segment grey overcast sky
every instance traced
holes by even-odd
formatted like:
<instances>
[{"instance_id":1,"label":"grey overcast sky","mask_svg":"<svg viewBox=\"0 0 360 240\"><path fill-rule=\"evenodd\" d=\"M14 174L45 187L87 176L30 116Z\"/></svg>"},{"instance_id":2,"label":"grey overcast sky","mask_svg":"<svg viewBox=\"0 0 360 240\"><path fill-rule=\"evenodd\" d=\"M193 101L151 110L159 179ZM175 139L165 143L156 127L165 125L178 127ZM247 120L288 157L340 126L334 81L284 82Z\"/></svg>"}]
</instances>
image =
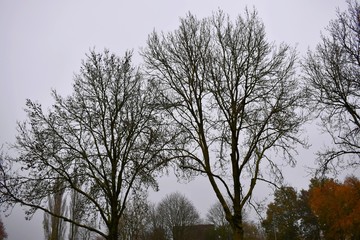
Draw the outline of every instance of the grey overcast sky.
<instances>
[{"instance_id":1,"label":"grey overcast sky","mask_svg":"<svg viewBox=\"0 0 360 240\"><path fill-rule=\"evenodd\" d=\"M127 49L133 49L135 53L145 44L148 34L155 29L159 31L175 30L179 24L179 17L184 17L189 11L201 18L209 16L218 9L222 9L233 18L244 12L245 7L256 8L265 25L268 39L277 43L284 42L296 46L302 57L308 48L313 48L320 39L320 33L336 15L336 8L346 9L345 0L239 0L157 0L147 1L143 0L123 1L67 0L57 1L35 0L0 0L0 140L0 144L14 141L16 133L16 121L25 119L24 108L26 99L38 100L45 108L53 103L50 94L51 89L55 89L63 95L69 95L72 90L73 74L79 72L81 61L92 48L101 51L105 48L121 56ZM164 177L160 182L160 192L150 194L150 201L157 201L170 192L179 191L185 194L194 204L204 217L209 206L215 202L214 194L205 180L199 178L188 184L177 183L175 177ZM321 137L316 127L309 127L309 139L313 146L308 150L302 150L298 158L298 167L285 171L286 181L299 189L308 187L308 177L306 167L314 164L314 154L325 142L325 137ZM42 222L42 214L37 214L32 221L24 221L24 213L17 207L11 216L6 218L1 214L10 240L36 240L43 239ZM134 63L140 63L141 59L137 56ZM266 196L259 193L259 198Z\"/></svg>"}]
</instances>

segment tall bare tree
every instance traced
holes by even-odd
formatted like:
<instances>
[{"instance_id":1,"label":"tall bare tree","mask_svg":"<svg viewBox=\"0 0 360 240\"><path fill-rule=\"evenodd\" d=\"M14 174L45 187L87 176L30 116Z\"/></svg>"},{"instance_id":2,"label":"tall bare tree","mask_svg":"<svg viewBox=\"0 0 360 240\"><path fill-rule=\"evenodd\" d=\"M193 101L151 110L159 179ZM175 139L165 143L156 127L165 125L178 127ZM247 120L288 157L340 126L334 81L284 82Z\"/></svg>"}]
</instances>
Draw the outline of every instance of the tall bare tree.
<instances>
[{"instance_id":1,"label":"tall bare tree","mask_svg":"<svg viewBox=\"0 0 360 240\"><path fill-rule=\"evenodd\" d=\"M303 144L300 135L299 129L305 119L301 115L299 109L304 103L300 85L294 76L296 56L296 51L284 44L277 46L267 41L264 26L259 19L256 12L246 11L245 16L238 16L234 23L227 15L220 11L211 17L200 20L190 13L185 18L181 19L179 28L173 32L161 33L154 32L149 36L146 47L142 52L148 71L162 94L158 104L163 106L164 116L171 120L178 141L171 150L172 155L183 169L200 173L206 176L223 208L227 219L233 230L233 240L243 239L242 215L244 207L251 198L258 180L265 180L266 173L273 172L279 177L281 173L278 165L282 156L290 163L294 163L293 152L297 143ZM227 203L225 199L231 199L231 205Z\"/></svg>"},{"instance_id":2,"label":"tall bare tree","mask_svg":"<svg viewBox=\"0 0 360 240\"><path fill-rule=\"evenodd\" d=\"M303 63L304 72L308 83L311 103L311 106L320 117L323 129L331 136L333 145L318 153L318 158L321 171L325 173L329 170L336 170L346 167L358 167L360 164L359 158L360 154L360 47L360 6L358 1L352 0L348 2L348 10L344 12L337 11L337 19L331 21L327 29L327 34L322 36L322 39L314 51L309 51L306 58Z\"/></svg>"},{"instance_id":3,"label":"tall bare tree","mask_svg":"<svg viewBox=\"0 0 360 240\"><path fill-rule=\"evenodd\" d=\"M7 160L1 169L4 179L1 183L2 204L10 207L18 203L29 207L27 214L31 215L38 209L93 232L109 240L117 240L119 235L119 221L125 209L130 192L145 186L151 186L156 183L153 175L164 163L161 153L165 136L164 125L160 124L161 119L153 107L152 99L156 98L156 94L137 69L131 63L132 54L128 52L121 58L108 52L98 53L92 51L82 65L80 73L75 78L73 94L66 98L61 97L54 90L53 95L55 102L48 113L44 113L40 104L27 100L28 121L19 124L17 140L13 147L19 156ZM47 208L47 195L54 192L54 185L59 181L63 182L65 194L74 191L85 201L82 207L89 221L85 222L54 212ZM22 168L16 171L19 165Z\"/></svg>"}]
</instances>

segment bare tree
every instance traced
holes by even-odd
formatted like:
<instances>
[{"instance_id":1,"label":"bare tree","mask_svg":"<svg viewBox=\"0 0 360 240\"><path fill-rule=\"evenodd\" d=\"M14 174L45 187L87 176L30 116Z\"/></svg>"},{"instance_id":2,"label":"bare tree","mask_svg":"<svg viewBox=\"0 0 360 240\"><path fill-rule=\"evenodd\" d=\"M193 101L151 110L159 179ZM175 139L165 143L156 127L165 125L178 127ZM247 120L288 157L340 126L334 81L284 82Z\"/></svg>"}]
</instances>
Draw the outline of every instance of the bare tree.
<instances>
[{"instance_id":1,"label":"bare tree","mask_svg":"<svg viewBox=\"0 0 360 240\"><path fill-rule=\"evenodd\" d=\"M229 223L226 219L226 215L220 202L215 202L209 209L206 215L206 221L214 225L215 229L214 234L216 235L216 239L222 240L226 240L231 239L232 234L232 230ZM263 239L261 235L261 229L259 225L249 219L247 213L243 213L243 223L244 235L244 239Z\"/></svg>"},{"instance_id":2,"label":"bare tree","mask_svg":"<svg viewBox=\"0 0 360 240\"><path fill-rule=\"evenodd\" d=\"M223 208L220 202L216 202L210 207L206 215L206 221L216 226L217 227L224 226L229 224L227 220L226 219L225 212L224 214ZM229 202L228 204L230 204Z\"/></svg>"},{"instance_id":3,"label":"bare tree","mask_svg":"<svg viewBox=\"0 0 360 240\"><path fill-rule=\"evenodd\" d=\"M156 204L152 203L150 203L148 207L148 214L147 212L148 222L146 228L146 240L166 240L166 237L165 226L163 226L162 221L158 215L156 207Z\"/></svg>"},{"instance_id":4,"label":"bare tree","mask_svg":"<svg viewBox=\"0 0 360 240\"><path fill-rule=\"evenodd\" d=\"M142 52L149 74L162 93L159 103L163 108L164 116L171 120L178 141L171 150L172 157L177 160L184 171L198 172L206 176L223 208L227 219L233 230L233 239L243 239L242 215L244 207L250 199L258 180L270 181L264 177L269 172L276 174L275 180L281 176L279 161L282 156L290 163L295 163L293 156L297 143L304 144L300 137L300 127L305 120L299 110L303 103L303 96L300 85L294 76L296 52L284 43L279 46L267 42L264 26L259 20L256 12L246 11L245 17L239 16L233 23L224 12L219 11L211 17L199 20L190 13L186 18L181 19L179 28L173 32L159 34L155 31L149 36L146 47ZM230 206L226 201L227 197L232 201Z\"/></svg>"},{"instance_id":5,"label":"bare tree","mask_svg":"<svg viewBox=\"0 0 360 240\"><path fill-rule=\"evenodd\" d=\"M318 153L319 157L320 168L324 174L329 169L334 170L333 166L337 165L340 167L350 167L359 166L360 142L360 46L360 6L358 2L352 0L348 2L348 8L347 12L337 12L337 19L331 21L327 29L328 34L322 36L322 39L314 51L309 51L303 65L304 72L309 86L311 106L320 117L323 128L332 138L333 145L323 151Z\"/></svg>"},{"instance_id":6,"label":"bare tree","mask_svg":"<svg viewBox=\"0 0 360 240\"><path fill-rule=\"evenodd\" d=\"M149 213L150 205L147 201L147 193L143 192L136 192L132 194L132 195L122 216L120 220L119 228L120 234L120 239L125 240L148 240L147 236L148 224L150 217Z\"/></svg>"},{"instance_id":7,"label":"bare tree","mask_svg":"<svg viewBox=\"0 0 360 240\"><path fill-rule=\"evenodd\" d=\"M29 207L27 213L30 217L38 209L93 232L108 240L117 240L119 236L119 222L123 214L131 191L155 185L154 174L164 163L161 151L165 137L164 125L160 124L161 119L153 107L152 101L156 94L137 69L133 67L131 62L132 54L128 52L122 59L108 52L98 53L92 51L82 65L80 74L75 77L74 90L71 96L64 98L53 92L55 102L48 113L44 113L39 103L27 100L28 121L19 123L17 141L13 146L19 156L7 160L1 169L4 177L0 187L3 205L11 207L18 203ZM86 222L56 213L47 208L47 196L53 192L54 186L59 180L63 183L65 194L74 191L80 196L83 202L82 209L86 214ZM19 165L22 168L16 171Z\"/></svg>"},{"instance_id":8,"label":"bare tree","mask_svg":"<svg viewBox=\"0 0 360 240\"><path fill-rule=\"evenodd\" d=\"M45 240L58 240L65 239L66 229L66 224L63 220L48 213L44 213L44 217L43 224L44 228ZM64 188L62 183L63 182L59 181L54 184L54 194L49 194L48 199L48 207L49 211L53 212L57 215L66 215L66 200L64 196Z\"/></svg>"},{"instance_id":9,"label":"bare tree","mask_svg":"<svg viewBox=\"0 0 360 240\"><path fill-rule=\"evenodd\" d=\"M218 238L219 239L228 239L230 238L232 234L232 230L229 223L226 219L225 213L222 206L220 202L215 202L210 208L207 213L206 217L206 221L214 225L215 227L215 231Z\"/></svg>"},{"instance_id":10,"label":"bare tree","mask_svg":"<svg viewBox=\"0 0 360 240\"><path fill-rule=\"evenodd\" d=\"M200 218L198 213L192 202L183 195L177 192L165 196L163 200L160 201L156 209L156 215L159 220L162 227L165 231L168 239L172 239L173 237L179 239L183 239L185 227L200 223Z\"/></svg>"}]
</instances>

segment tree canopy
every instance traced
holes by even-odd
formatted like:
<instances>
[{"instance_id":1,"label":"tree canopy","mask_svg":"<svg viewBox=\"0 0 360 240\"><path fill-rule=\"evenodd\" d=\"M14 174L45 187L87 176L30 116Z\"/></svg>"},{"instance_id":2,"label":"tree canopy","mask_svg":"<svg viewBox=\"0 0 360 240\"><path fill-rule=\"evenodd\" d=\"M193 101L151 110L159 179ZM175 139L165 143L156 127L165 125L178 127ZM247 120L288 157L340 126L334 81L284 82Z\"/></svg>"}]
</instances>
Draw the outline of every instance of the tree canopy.
<instances>
[{"instance_id":1,"label":"tree canopy","mask_svg":"<svg viewBox=\"0 0 360 240\"><path fill-rule=\"evenodd\" d=\"M91 51L75 78L72 95L65 98L58 95L54 90L52 94L55 102L48 112L44 112L40 104L30 100L26 103L27 121L18 124L18 133L16 142L13 147L19 156L6 159L1 166L3 180L0 187L3 203L10 207L17 203L28 207L27 214L31 217L36 210L41 209L47 213L93 232L107 239L116 240L119 234L119 221L126 207L126 203L132 191L147 186L156 186L154 175L165 162L161 150L166 144L166 125L161 124L161 119L153 107L152 100L156 98L156 93L137 69L131 63L132 54L128 51L124 57L118 57L106 50L103 54ZM81 196L82 211L86 212L86 218L77 219L54 211L47 205L49 193L55 195L60 191L69 194L74 191ZM61 182L61 188L54 187ZM16 165L21 168L16 171Z\"/></svg>"},{"instance_id":2,"label":"tree canopy","mask_svg":"<svg viewBox=\"0 0 360 240\"><path fill-rule=\"evenodd\" d=\"M298 204L297 193L294 188L290 187L282 187L275 191L274 197L274 201L268 205L266 215L266 219L262 223L266 231L267 239L277 239L281 240L290 239L301 239L300 234L298 222L299 217L298 212L299 206Z\"/></svg>"},{"instance_id":3,"label":"tree canopy","mask_svg":"<svg viewBox=\"0 0 360 240\"><path fill-rule=\"evenodd\" d=\"M314 51L309 51L303 63L303 71L308 82L309 98L310 105L320 118L323 128L331 137L333 145L328 147L319 153L318 161L322 172L326 173L328 169L334 170L338 170L343 167L355 167L359 165L360 149L360 94L360 47L359 43L360 27L360 22L359 18L360 6L358 2L354 0L348 0L348 10L344 12L337 11L337 19L331 21L327 29L327 34L322 35L322 39Z\"/></svg>"},{"instance_id":4,"label":"tree canopy","mask_svg":"<svg viewBox=\"0 0 360 240\"><path fill-rule=\"evenodd\" d=\"M166 234L168 239L177 238L175 239L183 240L187 239L185 236L185 227L194 225L200 223L200 217L198 212L191 201L185 196L178 192L175 192L165 196L163 200L161 200L157 206L156 211L156 216L160 222L161 227L163 228Z\"/></svg>"},{"instance_id":5,"label":"tree canopy","mask_svg":"<svg viewBox=\"0 0 360 240\"><path fill-rule=\"evenodd\" d=\"M347 177L342 184L332 179L326 179L317 183L314 187L310 189L310 194L309 203L320 224L320 227L323 232L325 238L330 240L334 239L358 239L360 236L360 180L354 177Z\"/></svg>"},{"instance_id":6,"label":"tree canopy","mask_svg":"<svg viewBox=\"0 0 360 240\"><path fill-rule=\"evenodd\" d=\"M304 105L300 82L294 77L295 67L296 51L285 44L276 45L268 42L266 38L265 29L256 12L245 11L244 16L238 16L233 23L228 16L221 11L208 18L198 19L190 13L180 20L180 25L177 30L167 33L154 32L149 36L146 47L142 52L148 72L161 94L157 103L163 107L163 113L175 130L177 141L169 151L184 171L201 173L206 176L223 208L226 218L233 230L233 239L242 239L243 233L242 221L243 209L250 199L257 182L261 180L269 181L268 173L274 173L271 181L282 176L276 160L283 156L289 163L294 163L293 152L297 143L303 144L300 135L300 128L305 119L301 114L300 108ZM230 199L231 205L225 199Z\"/></svg>"},{"instance_id":7,"label":"tree canopy","mask_svg":"<svg viewBox=\"0 0 360 240\"><path fill-rule=\"evenodd\" d=\"M262 222L266 235L267 239L306 239L311 240L330 239L358 239L360 235L359 227L360 221L360 183L359 179L353 176L348 176L343 183L337 180L326 178L320 179L316 178L312 179L308 190L302 190L298 193L293 187L282 187L276 190L274 196L274 201L268 204L267 208L266 217Z\"/></svg>"}]
</instances>

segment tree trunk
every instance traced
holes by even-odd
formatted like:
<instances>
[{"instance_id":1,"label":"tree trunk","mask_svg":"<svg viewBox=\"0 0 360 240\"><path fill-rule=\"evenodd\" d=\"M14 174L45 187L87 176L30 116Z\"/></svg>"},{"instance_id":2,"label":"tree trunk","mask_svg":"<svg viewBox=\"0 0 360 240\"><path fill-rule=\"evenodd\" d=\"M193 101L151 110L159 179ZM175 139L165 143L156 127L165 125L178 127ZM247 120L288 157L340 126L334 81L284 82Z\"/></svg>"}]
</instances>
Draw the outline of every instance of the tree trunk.
<instances>
[{"instance_id":1,"label":"tree trunk","mask_svg":"<svg viewBox=\"0 0 360 240\"><path fill-rule=\"evenodd\" d=\"M242 228L235 228L237 229L233 229L233 240L243 240L244 233Z\"/></svg>"},{"instance_id":2,"label":"tree trunk","mask_svg":"<svg viewBox=\"0 0 360 240\"><path fill-rule=\"evenodd\" d=\"M59 219L54 217L51 218L53 218L52 231L51 235L50 240L58 240L60 239L59 236L60 238L59 233Z\"/></svg>"},{"instance_id":3,"label":"tree trunk","mask_svg":"<svg viewBox=\"0 0 360 240\"><path fill-rule=\"evenodd\" d=\"M111 218L110 222L108 226L108 233L107 240L118 240L119 238L119 226L120 220L118 210L117 211L118 207L117 197L113 198L112 197L111 206Z\"/></svg>"},{"instance_id":4,"label":"tree trunk","mask_svg":"<svg viewBox=\"0 0 360 240\"><path fill-rule=\"evenodd\" d=\"M115 225L115 222L109 229L109 233L107 237L107 240L118 240L119 238L118 224Z\"/></svg>"},{"instance_id":5,"label":"tree trunk","mask_svg":"<svg viewBox=\"0 0 360 240\"><path fill-rule=\"evenodd\" d=\"M243 240L244 238L244 232L243 228L242 221L241 219L234 219L233 224L231 224L233 233L233 238L231 239L236 240Z\"/></svg>"}]
</instances>

